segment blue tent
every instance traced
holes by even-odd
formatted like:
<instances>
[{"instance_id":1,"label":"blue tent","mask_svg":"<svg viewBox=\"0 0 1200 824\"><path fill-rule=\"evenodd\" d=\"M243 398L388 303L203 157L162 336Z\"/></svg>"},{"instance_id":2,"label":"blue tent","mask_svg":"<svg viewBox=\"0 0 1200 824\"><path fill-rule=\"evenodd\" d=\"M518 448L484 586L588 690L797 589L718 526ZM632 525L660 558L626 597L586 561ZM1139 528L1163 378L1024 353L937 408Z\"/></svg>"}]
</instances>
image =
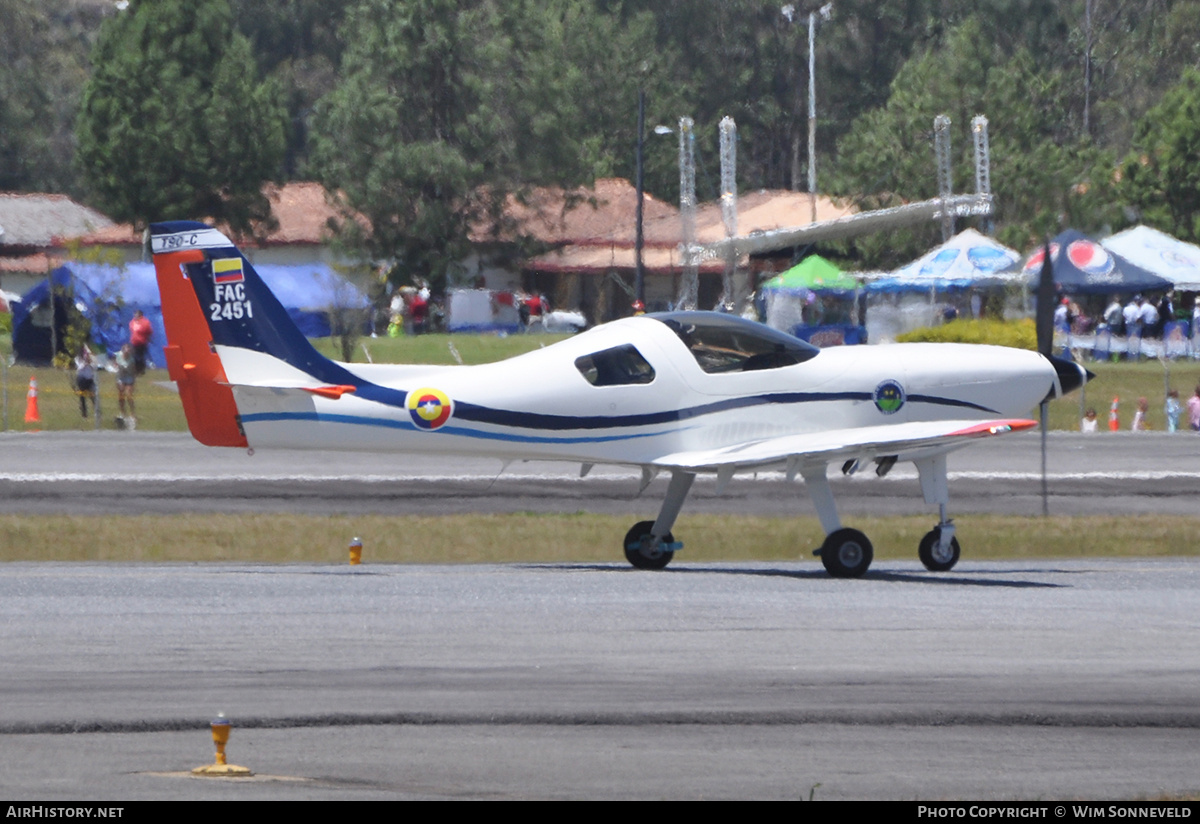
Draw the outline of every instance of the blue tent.
<instances>
[{"instance_id":1,"label":"blue tent","mask_svg":"<svg viewBox=\"0 0 1200 824\"><path fill-rule=\"evenodd\" d=\"M69 322L71 304L86 318L93 319L94 296L85 284L76 284L67 267L59 267L28 291L12 306L13 324L12 330L13 354L17 361L37 366L50 366L56 352L66 354L65 332Z\"/></svg>"},{"instance_id":2,"label":"blue tent","mask_svg":"<svg viewBox=\"0 0 1200 824\"><path fill-rule=\"evenodd\" d=\"M59 351L64 351L62 344L63 332L68 321L67 302L71 301L92 324L92 338L113 356L129 338L128 325L135 310L141 310L155 328L148 352L150 362L161 366L166 362L161 349L165 343L159 294L153 264L133 263L122 267L72 262L52 272L56 295L54 317ZM325 263L298 265L255 265L256 270L307 337L325 337L331 335L327 311L336 306L367 307L368 301L362 293ZM14 306L13 329L14 354L17 360L36 365L48 365L52 359L49 317L49 286L45 280L34 287Z\"/></svg>"}]
</instances>

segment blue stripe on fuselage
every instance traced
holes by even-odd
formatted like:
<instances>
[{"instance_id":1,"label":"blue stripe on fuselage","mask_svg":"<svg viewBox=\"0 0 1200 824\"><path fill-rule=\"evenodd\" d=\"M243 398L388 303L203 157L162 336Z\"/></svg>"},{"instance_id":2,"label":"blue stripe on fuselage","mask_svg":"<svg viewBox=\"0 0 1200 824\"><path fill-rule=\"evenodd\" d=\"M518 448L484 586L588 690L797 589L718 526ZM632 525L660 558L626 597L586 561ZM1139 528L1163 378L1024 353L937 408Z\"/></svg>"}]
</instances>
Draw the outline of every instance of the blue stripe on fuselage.
<instances>
[{"instance_id":1,"label":"blue stripe on fuselage","mask_svg":"<svg viewBox=\"0 0 1200 824\"><path fill-rule=\"evenodd\" d=\"M412 431L432 435L443 433L456 436L480 439L530 443L565 444L600 443L639 439L672 433L679 430L664 432L634 433L618 435L591 437L551 437L480 431L461 427L443 426L434 433L428 433L409 422L360 416L310 413L257 413L241 416L241 422L247 424L286 421L308 421L322 423L339 423L353 425L372 426Z\"/></svg>"},{"instance_id":2,"label":"blue stripe on fuselage","mask_svg":"<svg viewBox=\"0 0 1200 824\"><path fill-rule=\"evenodd\" d=\"M581 416L551 415L500 410L462 402L455 403L453 416L459 420L517 429L552 431L628 428L676 423L709 414L767 404L788 404L842 401L863 401L872 399L871 393L845 392L841 393L785 393L735 398L680 410L619 416ZM598 443L662 435L679 430L591 437L553 437L484 431L454 426L444 426L437 431L465 437L537 443ZM303 420L417 430L416 426L406 421L361 416L309 412L295 413L252 413L242 417L243 423ZM366 384L379 392L364 391L355 395L402 409L406 393ZM963 407L996 414L994 410L972 403L923 395L909 397L910 402ZM398 397L398 401L391 401L389 396Z\"/></svg>"}]
</instances>

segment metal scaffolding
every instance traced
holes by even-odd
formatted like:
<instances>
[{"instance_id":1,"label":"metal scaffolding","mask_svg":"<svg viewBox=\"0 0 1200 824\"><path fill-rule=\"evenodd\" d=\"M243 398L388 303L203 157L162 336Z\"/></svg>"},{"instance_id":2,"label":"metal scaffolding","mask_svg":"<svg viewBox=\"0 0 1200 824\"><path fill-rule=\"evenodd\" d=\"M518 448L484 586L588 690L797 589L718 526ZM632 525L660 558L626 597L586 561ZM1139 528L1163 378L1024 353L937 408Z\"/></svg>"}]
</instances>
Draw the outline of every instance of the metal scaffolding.
<instances>
[{"instance_id":1,"label":"metal scaffolding","mask_svg":"<svg viewBox=\"0 0 1200 824\"><path fill-rule=\"evenodd\" d=\"M937 115L934 121L935 150L939 196L944 203L948 203L952 193L951 149L950 131L951 119L946 115ZM942 222L943 242L947 242L954 235L954 213L948 208L943 208L941 216Z\"/></svg>"},{"instance_id":2,"label":"metal scaffolding","mask_svg":"<svg viewBox=\"0 0 1200 824\"><path fill-rule=\"evenodd\" d=\"M734 120L727 115L719 123L721 179L721 206L726 238L731 239L737 236L736 127ZM723 278L722 303L727 310L732 310L739 302L735 294L734 277L737 261L737 256L731 243L726 257Z\"/></svg>"},{"instance_id":3,"label":"metal scaffolding","mask_svg":"<svg viewBox=\"0 0 1200 824\"><path fill-rule=\"evenodd\" d=\"M698 272L700 252L696 245L695 145L694 122L691 117L681 117L679 123L680 208L682 257L684 268L677 301L677 308L690 310L698 308Z\"/></svg>"}]
</instances>

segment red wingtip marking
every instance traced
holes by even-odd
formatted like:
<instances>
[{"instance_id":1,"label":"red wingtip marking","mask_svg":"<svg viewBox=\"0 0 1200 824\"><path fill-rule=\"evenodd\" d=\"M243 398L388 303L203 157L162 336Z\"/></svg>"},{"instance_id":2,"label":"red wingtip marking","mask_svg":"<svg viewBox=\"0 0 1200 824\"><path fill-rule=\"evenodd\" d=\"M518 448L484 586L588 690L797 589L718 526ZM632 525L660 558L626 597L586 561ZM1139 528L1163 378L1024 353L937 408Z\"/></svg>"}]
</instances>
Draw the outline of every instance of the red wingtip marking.
<instances>
[{"instance_id":1,"label":"red wingtip marking","mask_svg":"<svg viewBox=\"0 0 1200 824\"><path fill-rule=\"evenodd\" d=\"M351 385L330 385L332 386L310 387L303 387L303 390L316 395L336 400L340 399L344 394L356 392L356 387Z\"/></svg>"},{"instance_id":2,"label":"red wingtip marking","mask_svg":"<svg viewBox=\"0 0 1200 824\"><path fill-rule=\"evenodd\" d=\"M236 404L225 373L219 357L210 348L211 334L192 285L182 274L181 265L204 261L204 254L198 249L155 255L154 260L168 344L164 349L170 378L177 383L189 428L196 440L206 445L247 447L248 443L240 425Z\"/></svg>"},{"instance_id":3,"label":"red wingtip marking","mask_svg":"<svg viewBox=\"0 0 1200 824\"><path fill-rule=\"evenodd\" d=\"M1019 431L1035 427L1039 424L1035 421L1026 419L1006 419L985 422L947 434L950 437L976 435L992 435L1015 431Z\"/></svg>"}]
</instances>

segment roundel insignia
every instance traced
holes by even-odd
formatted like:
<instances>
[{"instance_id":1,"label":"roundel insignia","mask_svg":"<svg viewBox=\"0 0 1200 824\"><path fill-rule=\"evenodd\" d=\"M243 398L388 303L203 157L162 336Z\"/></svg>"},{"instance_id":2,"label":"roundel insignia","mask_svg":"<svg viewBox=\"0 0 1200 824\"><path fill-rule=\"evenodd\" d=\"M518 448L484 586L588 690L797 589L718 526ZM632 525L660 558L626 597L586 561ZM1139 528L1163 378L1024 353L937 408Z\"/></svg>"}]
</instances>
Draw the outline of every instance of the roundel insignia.
<instances>
[{"instance_id":1,"label":"roundel insignia","mask_svg":"<svg viewBox=\"0 0 1200 824\"><path fill-rule=\"evenodd\" d=\"M883 414L888 415L898 412L904 405L906 398L903 388L897 381L887 380L877 386L873 394L873 400L876 406Z\"/></svg>"},{"instance_id":2,"label":"roundel insignia","mask_svg":"<svg viewBox=\"0 0 1200 824\"><path fill-rule=\"evenodd\" d=\"M407 397L406 405L413 423L420 429L435 430L444 425L450 418L452 414L452 403L446 394L436 389L430 388L423 388L410 392Z\"/></svg>"}]
</instances>

